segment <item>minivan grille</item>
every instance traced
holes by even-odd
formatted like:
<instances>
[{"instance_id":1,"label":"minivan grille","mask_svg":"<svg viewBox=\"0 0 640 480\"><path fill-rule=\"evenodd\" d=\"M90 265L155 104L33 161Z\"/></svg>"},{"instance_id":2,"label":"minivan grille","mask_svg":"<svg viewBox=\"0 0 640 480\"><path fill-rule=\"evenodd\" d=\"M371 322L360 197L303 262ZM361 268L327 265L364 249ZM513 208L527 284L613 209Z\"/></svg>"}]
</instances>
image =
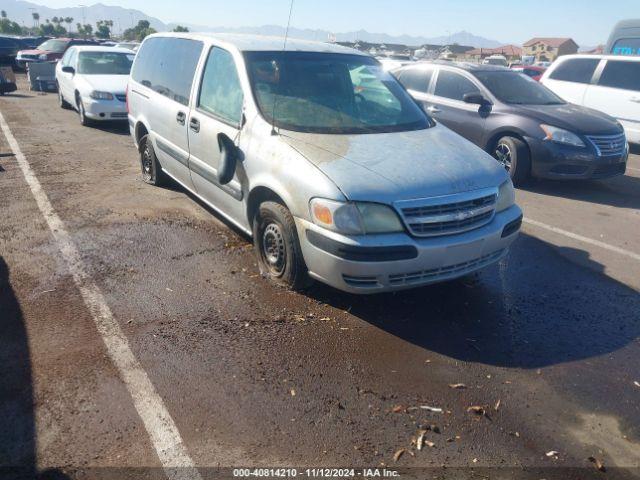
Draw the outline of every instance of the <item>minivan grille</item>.
<instances>
[{"instance_id":1,"label":"minivan grille","mask_svg":"<svg viewBox=\"0 0 640 480\"><path fill-rule=\"evenodd\" d=\"M412 234L421 237L428 237L448 235L461 233L479 228L491 222L494 218L497 198L495 193L488 194L485 190L478 197L456 201L446 201L447 197L440 199L442 203L434 203L430 201L423 205L399 206L405 223Z\"/></svg>"},{"instance_id":2,"label":"minivan grille","mask_svg":"<svg viewBox=\"0 0 640 480\"><path fill-rule=\"evenodd\" d=\"M624 133L618 135L596 136L588 136L589 141L595 146L599 156L621 156L625 153L626 145L626 137Z\"/></svg>"}]
</instances>

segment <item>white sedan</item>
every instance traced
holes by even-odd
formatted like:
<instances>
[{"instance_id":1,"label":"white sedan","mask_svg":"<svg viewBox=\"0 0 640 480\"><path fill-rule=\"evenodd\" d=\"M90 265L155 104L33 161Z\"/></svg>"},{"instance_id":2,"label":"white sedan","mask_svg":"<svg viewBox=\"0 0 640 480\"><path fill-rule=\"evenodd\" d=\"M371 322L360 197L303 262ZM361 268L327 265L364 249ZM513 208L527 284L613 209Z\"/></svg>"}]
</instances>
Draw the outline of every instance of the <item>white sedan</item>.
<instances>
[{"instance_id":1,"label":"white sedan","mask_svg":"<svg viewBox=\"0 0 640 480\"><path fill-rule=\"evenodd\" d=\"M127 120L126 99L126 91L132 64L136 54L130 50L110 47L79 46L70 48L65 54L56 67L56 78L59 94L59 103L62 108L74 108L78 111L82 125L88 126L95 121Z\"/></svg>"}]
</instances>

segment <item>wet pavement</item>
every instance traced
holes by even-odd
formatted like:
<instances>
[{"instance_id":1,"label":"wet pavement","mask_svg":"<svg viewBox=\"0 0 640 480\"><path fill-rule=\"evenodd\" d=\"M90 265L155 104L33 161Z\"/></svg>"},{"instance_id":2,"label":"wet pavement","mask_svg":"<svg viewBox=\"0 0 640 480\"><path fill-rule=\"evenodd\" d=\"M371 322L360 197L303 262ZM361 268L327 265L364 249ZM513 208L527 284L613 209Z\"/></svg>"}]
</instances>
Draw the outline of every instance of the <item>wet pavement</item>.
<instances>
[{"instance_id":1,"label":"wet pavement","mask_svg":"<svg viewBox=\"0 0 640 480\"><path fill-rule=\"evenodd\" d=\"M415 477L488 478L601 478L589 456L605 463L609 478L632 478L640 473L640 301L640 261L624 253L640 254L640 155L632 155L627 176L603 182L569 183L535 182L517 194L527 217L552 229L527 224L507 259L474 278L412 291L362 298L317 285L302 295L281 290L258 276L250 242L180 188L157 189L141 183L135 150L125 127L82 128L74 112L58 109L55 96L25 92L0 99L0 110L77 248L91 279L98 285L136 356L171 415L194 463L203 470L216 467L406 467ZM0 339L0 466L22 466L29 472L57 469L72 478L93 478L116 467L158 467L162 466L131 398L111 360L4 137L0 142L0 302L3 333ZM418 451L412 443L420 429L434 446ZM558 229L610 246L606 248L559 233ZM472 405L484 408L485 416L467 411Z\"/></svg>"}]
</instances>

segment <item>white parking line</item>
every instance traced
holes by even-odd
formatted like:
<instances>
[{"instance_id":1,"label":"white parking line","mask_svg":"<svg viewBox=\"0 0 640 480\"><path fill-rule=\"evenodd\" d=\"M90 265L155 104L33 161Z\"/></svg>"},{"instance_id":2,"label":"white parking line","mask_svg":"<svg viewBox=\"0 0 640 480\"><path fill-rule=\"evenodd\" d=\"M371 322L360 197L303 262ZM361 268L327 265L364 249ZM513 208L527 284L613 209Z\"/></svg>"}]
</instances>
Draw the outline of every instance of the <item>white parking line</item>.
<instances>
[{"instance_id":1,"label":"white parking line","mask_svg":"<svg viewBox=\"0 0 640 480\"><path fill-rule=\"evenodd\" d=\"M22 152L4 117L0 111L0 126L42 214L50 229L60 251L102 338L109 356L116 367L132 398L136 409L142 420L167 476L173 480L191 479L200 480L200 475L188 453L178 430L163 401L156 391L148 376L134 355L124 334L106 302L101 291L89 276L77 248L59 216L55 212L46 194Z\"/></svg>"},{"instance_id":2,"label":"white parking line","mask_svg":"<svg viewBox=\"0 0 640 480\"><path fill-rule=\"evenodd\" d=\"M584 243L592 245L630 258L635 260L640 261L640 254L635 253L624 249L595 240L555 227L528 218L524 218L524 222L530 225L550 231Z\"/></svg>"}]
</instances>

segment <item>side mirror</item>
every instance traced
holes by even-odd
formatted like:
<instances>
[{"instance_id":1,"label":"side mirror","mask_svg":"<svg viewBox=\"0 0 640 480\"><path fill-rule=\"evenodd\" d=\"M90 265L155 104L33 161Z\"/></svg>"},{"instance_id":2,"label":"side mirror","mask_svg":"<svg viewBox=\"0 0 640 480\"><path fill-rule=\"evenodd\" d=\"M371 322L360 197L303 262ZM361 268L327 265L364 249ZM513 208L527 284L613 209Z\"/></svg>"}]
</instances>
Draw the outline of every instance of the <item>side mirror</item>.
<instances>
[{"instance_id":1,"label":"side mirror","mask_svg":"<svg viewBox=\"0 0 640 480\"><path fill-rule=\"evenodd\" d=\"M485 106L491 104L482 94L478 92L468 93L463 96L463 102L470 104L476 104L481 106Z\"/></svg>"},{"instance_id":2,"label":"side mirror","mask_svg":"<svg viewBox=\"0 0 640 480\"><path fill-rule=\"evenodd\" d=\"M225 185L231 182L235 174L238 161L241 160L242 155L240 149L234 144L233 140L223 133L219 133L217 138L219 147L221 153L219 166L217 174L219 183Z\"/></svg>"},{"instance_id":3,"label":"side mirror","mask_svg":"<svg viewBox=\"0 0 640 480\"><path fill-rule=\"evenodd\" d=\"M75 70L73 67L69 66L63 66L62 68L62 72L72 74L72 75L75 74Z\"/></svg>"}]
</instances>

